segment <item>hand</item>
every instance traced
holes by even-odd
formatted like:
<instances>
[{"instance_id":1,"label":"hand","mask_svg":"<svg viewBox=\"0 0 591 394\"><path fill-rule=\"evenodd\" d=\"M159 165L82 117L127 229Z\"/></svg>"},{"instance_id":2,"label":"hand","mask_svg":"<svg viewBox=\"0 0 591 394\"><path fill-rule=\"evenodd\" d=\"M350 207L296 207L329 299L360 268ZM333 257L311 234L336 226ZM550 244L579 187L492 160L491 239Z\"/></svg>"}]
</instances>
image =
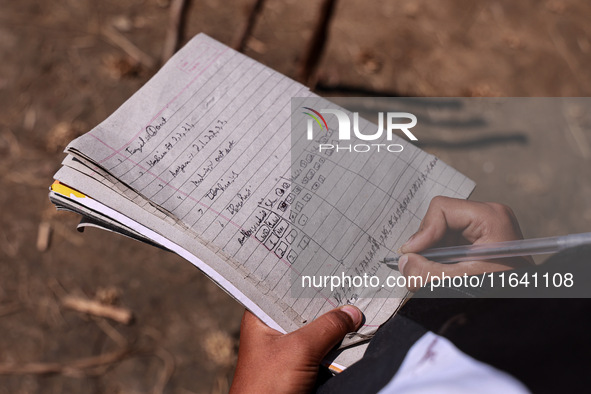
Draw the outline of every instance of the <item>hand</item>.
<instances>
[{"instance_id":1,"label":"hand","mask_svg":"<svg viewBox=\"0 0 591 394\"><path fill-rule=\"evenodd\" d=\"M531 257L521 257L462 262L453 264L442 264L433 262L415 253L434 247L453 246L469 244L482 244L523 239L517 220L512 210L507 206L496 203L467 201L459 199L438 196L433 198L418 231L401 247L401 252L405 254L399 259L399 271L408 278L410 276L421 276L425 281L428 275L432 277L441 275L443 271L449 276L475 275L490 272L506 270L534 263ZM409 280L409 291L418 291L415 281Z\"/></svg>"},{"instance_id":2,"label":"hand","mask_svg":"<svg viewBox=\"0 0 591 394\"><path fill-rule=\"evenodd\" d=\"M341 341L347 333L356 331L362 323L363 315L359 309L349 304L326 313L307 325L291 333L283 334L267 326L249 311L245 311L242 321L237 365L230 393L300 393L310 391L315 383L321 361L331 349Z\"/></svg>"}]
</instances>

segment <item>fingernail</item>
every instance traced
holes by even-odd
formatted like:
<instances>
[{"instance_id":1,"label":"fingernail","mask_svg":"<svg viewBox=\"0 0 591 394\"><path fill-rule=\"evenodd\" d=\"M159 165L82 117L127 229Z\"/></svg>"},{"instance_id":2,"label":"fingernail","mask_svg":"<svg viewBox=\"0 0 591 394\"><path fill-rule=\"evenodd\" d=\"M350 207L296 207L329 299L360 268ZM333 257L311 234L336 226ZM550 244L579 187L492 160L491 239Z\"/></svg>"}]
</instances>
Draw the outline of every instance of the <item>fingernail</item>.
<instances>
[{"instance_id":1,"label":"fingernail","mask_svg":"<svg viewBox=\"0 0 591 394\"><path fill-rule=\"evenodd\" d=\"M356 307L355 307L351 305L346 305L342 307L341 306L340 310L348 314L351 318L355 324L357 326L362 322L363 316L362 312Z\"/></svg>"},{"instance_id":2,"label":"fingernail","mask_svg":"<svg viewBox=\"0 0 591 394\"><path fill-rule=\"evenodd\" d=\"M404 274L404 268L406 264L408 261L408 255L404 255L400 257L398 261L398 269L401 274Z\"/></svg>"},{"instance_id":3,"label":"fingernail","mask_svg":"<svg viewBox=\"0 0 591 394\"><path fill-rule=\"evenodd\" d=\"M402 252L406 252L406 251L410 246L411 245L413 240L417 234L418 233L414 233L400 248L400 249Z\"/></svg>"}]
</instances>

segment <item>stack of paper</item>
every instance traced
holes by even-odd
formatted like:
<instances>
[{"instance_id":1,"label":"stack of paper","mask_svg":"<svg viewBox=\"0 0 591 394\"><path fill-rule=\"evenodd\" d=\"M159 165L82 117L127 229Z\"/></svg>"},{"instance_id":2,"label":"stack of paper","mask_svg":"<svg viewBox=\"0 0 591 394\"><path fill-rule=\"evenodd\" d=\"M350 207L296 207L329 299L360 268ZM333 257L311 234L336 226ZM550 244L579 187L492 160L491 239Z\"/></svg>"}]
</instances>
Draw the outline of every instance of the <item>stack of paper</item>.
<instances>
[{"instance_id":1,"label":"stack of paper","mask_svg":"<svg viewBox=\"0 0 591 394\"><path fill-rule=\"evenodd\" d=\"M69 144L62 168L56 173L49 197L58 207L82 214L81 226L98 226L170 250L191 262L269 325L283 332L291 331L340 304L351 302L363 309L367 320L358 333L350 335L342 347L365 341L397 310L406 294L404 289L385 289L370 295L362 289L343 286L338 289L314 288L313 295L297 286L299 276L312 272L330 274L346 268L349 273L391 274L379 260L395 251L418 227L432 197L439 194L465 198L473 190L474 182L397 136L405 151L389 155L329 154L305 145L301 151L292 151L292 144L314 144L301 136L291 139L291 103L294 96L312 100L318 108L336 107L309 92L307 88L200 33L177 53L153 78L99 126ZM346 367L362 356L362 346L339 354L332 367ZM304 171L292 172L292 163L300 163ZM361 120L361 127L376 127Z\"/></svg>"}]
</instances>

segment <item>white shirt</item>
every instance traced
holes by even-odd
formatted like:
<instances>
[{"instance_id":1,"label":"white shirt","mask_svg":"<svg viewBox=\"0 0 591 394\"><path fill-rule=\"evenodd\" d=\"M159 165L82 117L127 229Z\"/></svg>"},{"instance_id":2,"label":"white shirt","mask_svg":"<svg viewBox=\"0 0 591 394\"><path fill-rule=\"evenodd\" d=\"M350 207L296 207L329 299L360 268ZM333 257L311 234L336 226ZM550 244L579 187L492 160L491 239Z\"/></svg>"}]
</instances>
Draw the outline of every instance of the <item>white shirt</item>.
<instances>
[{"instance_id":1,"label":"white shirt","mask_svg":"<svg viewBox=\"0 0 591 394\"><path fill-rule=\"evenodd\" d=\"M456 394L491 393L516 394L529 393L528 389L520 382L508 374L476 360L465 354L458 349L448 340L431 332L427 332L411 347L397 373L387 385L378 394L408 394L451 393Z\"/></svg>"}]
</instances>

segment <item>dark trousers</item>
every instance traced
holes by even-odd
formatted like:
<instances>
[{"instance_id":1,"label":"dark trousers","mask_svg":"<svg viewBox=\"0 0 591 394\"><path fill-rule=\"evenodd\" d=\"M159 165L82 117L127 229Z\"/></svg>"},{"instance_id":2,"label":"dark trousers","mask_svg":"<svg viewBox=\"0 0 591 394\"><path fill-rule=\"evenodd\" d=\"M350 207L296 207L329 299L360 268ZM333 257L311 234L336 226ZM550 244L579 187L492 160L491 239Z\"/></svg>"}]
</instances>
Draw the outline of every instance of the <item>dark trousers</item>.
<instances>
[{"instance_id":1,"label":"dark trousers","mask_svg":"<svg viewBox=\"0 0 591 394\"><path fill-rule=\"evenodd\" d=\"M517 286L500 288L500 281L478 289L439 289L433 292L423 288L391 319L380 328L372 340L362 360L335 377L324 380L318 387L318 393L375 393L386 385L396 373L410 347L428 330L445 337L455 344L460 350L476 359L508 373L522 382L534 393L587 392L591 391L591 246L568 250L554 256L539 267L505 272L517 273L520 279L525 273L531 282L527 287L523 284ZM573 275L574 286L554 286L569 273ZM538 287L533 287L532 275L538 272ZM550 283L546 287L546 272Z\"/></svg>"}]
</instances>

